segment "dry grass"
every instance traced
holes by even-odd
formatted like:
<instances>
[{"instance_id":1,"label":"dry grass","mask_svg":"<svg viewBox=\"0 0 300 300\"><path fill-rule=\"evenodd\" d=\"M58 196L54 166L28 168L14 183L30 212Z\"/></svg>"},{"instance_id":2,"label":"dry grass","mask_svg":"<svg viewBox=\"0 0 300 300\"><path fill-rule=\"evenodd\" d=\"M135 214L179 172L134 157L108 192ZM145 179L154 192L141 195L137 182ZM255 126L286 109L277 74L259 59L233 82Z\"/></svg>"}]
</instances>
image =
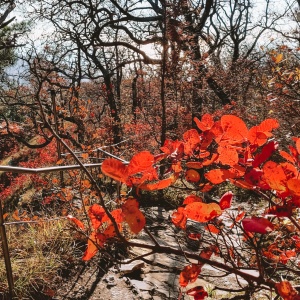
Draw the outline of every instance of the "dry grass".
<instances>
[{"instance_id":1,"label":"dry grass","mask_svg":"<svg viewBox=\"0 0 300 300\"><path fill-rule=\"evenodd\" d=\"M35 291L41 292L55 290L56 285L60 281L59 270L64 266L66 261L75 260L75 247L74 238L68 229L68 221L64 219L47 222L43 222L36 224L13 224L6 227L14 279L15 291L16 295L21 299L30 299L30 294ZM8 290L4 260L2 251L0 249L0 292L4 292Z\"/></svg>"}]
</instances>

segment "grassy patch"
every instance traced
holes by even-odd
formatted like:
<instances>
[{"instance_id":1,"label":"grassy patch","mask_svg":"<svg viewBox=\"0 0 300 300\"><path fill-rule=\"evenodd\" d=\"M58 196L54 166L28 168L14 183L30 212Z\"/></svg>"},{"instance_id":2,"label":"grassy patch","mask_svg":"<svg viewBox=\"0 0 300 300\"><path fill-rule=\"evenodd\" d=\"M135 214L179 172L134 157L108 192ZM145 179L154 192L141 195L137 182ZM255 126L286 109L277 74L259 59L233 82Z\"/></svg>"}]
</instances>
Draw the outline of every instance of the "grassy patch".
<instances>
[{"instance_id":1,"label":"grassy patch","mask_svg":"<svg viewBox=\"0 0 300 300\"><path fill-rule=\"evenodd\" d=\"M7 234L9 245L16 295L22 299L28 297L35 292L41 293L45 292L46 294L50 291L55 290L60 279L59 271L63 269L67 262L76 259L74 238L69 230L65 230L68 226L67 220L53 220L55 221L43 222L36 224L16 224L6 226ZM8 289L3 254L0 249L0 295L5 293Z\"/></svg>"}]
</instances>

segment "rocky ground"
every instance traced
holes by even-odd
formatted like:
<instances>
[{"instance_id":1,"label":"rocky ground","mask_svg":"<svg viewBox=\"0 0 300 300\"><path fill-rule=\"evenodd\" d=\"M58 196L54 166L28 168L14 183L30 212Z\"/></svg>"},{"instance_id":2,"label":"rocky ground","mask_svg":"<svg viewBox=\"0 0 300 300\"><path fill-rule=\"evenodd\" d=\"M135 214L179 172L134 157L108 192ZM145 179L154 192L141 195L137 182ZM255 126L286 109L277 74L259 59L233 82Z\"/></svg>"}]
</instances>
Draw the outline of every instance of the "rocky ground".
<instances>
[{"instance_id":1,"label":"rocky ground","mask_svg":"<svg viewBox=\"0 0 300 300\"><path fill-rule=\"evenodd\" d=\"M188 264L185 258L164 254L153 254L129 263L114 266L104 269L100 262L95 261L94 259L75 270L71 281L70 277L59 289L56 297L52 298L58 300L80 300L86 299L97 300L122 300L151 299L155 300L164 299L191 299L194 297L184 296L180 297L180 291L178 281L180 271ZM230 299L238 294L232 294L225 289L230 289L239 290L247 283L241 278L239 278L233 274L226 274L222 271L208 265L204 265L201 272L201 278L198 278L195 283L188 285L187 289L200 285L206 289L209 295L208 299ZM167 220L172 212L158 207L152 207L145 210L145 213L149 222L148 227L150 231L156 238L159 243L163 245L168 245L176 248L181 247L185 249L189 246L184 239ZM148 251L137 247L129 249L129 258L143 255ZM146 233L142 233L134 240L141 243L153 243ZM258 294L251 299L272 299L271 295ZM214 290L217 281L218 286L224 287L224 290ZM248 271L253 275L257 275L255 271ZM243 299L241 293L239 297L233 299ZM221 259L216 257L214 259Z\"/></svg>"}]
</instances>

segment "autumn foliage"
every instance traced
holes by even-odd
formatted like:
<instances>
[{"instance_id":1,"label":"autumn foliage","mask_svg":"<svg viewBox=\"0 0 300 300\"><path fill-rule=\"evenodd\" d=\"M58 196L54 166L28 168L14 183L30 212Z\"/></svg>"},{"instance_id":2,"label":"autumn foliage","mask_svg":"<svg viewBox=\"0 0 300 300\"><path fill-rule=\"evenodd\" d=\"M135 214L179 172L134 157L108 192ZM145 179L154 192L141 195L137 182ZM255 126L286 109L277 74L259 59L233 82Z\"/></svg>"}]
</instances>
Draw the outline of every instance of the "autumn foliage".
<instances>
[{"instance_id":1,"label":"autumn foliage","mask_svg":"<svg viewBox=\"0 0 300 300\"><path fill-rule=\"evenodd\" d=\"M102 165L102 173L116 181L134 190L138 198L129 197L118 200L116 208L112 210L95 203L88 208L88 215L92 230L89 235L88 244L83 259L88 261L102 248L111 241L118 239L131 243L123 233L125 227L133 234L137 234L144 228L146 221L144 214L139 208L138 194L143 190L150 191L164 189L181 181L187 181L200 195L190 194L171 216L171 222L182 230L186 230L188 220L204 224L205 231L214 236L226 234L235 227L244 234L244 243L252 243L257 255L256 259L267 261L269 265L280 264L285 265L296 259L300 250L299 225L296 215L300 207L300 137L292 138L293 143L288 147L288 151L280 150L279 145L274 139L273 132L280 126L275 119L267 119L255 126L248 129L243 120L234 115L224 115L217 121L211 114L206 114L200 119L195 118L198 129L192 129L185 132L182 140L166 140L159 154L153 155L147 151L138 152L127 164L115 158L107 158ZM241 188L254 192L266 205L263 213L253 213L240 208L237 214L233 215L230 210L234 194L231 190L226 192L218 199L208 203L203 196L215 186L225 182L233 188ZM188 264L180 273L179 284L183 288L194 282L201 273L202 266L206 263L210 263L212 255L224 255L217 242L201 250L198 263ZM270 286L285 300L296 299L300 297L289 281L281 281L272 284L266 279ZM229 259L236 269L243 266L241 259L232 247L227 247ZM201 286L185 291L189 295L194 296L194 299L204 299L208 294ZM258 246L259 240L275 232L278 240ZM80 230L85 230L84 225L77 219L68 217ZM252 266L262 272L262 263L253 262ZM286 223L290 226L290 233L283 235L283 230ZM229 218L231 223L225 226L221 221L223 217ZM201 234L197 232L197 239L201 238Z\"/></svg>"}]
</instances>

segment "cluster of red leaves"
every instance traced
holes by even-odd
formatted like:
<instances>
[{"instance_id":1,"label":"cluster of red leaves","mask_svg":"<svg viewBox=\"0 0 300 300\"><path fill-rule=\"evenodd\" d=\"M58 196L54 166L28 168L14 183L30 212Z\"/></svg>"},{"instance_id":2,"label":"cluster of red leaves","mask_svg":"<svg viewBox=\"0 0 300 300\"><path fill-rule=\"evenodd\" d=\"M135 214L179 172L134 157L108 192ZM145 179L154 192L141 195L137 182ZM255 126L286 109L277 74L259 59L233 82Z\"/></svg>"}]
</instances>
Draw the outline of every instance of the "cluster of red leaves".
<instances>
[{"instance_id":1,"label":"cluster of red leaves","mask_svg":"<svg viewBox=\"0 0 300 300\"><path fill-rule=\"evenodd\" d=\"M132 233L137 234L144 228L146 222L145 217L139 209L139 205L136 199L130 198L125 201L121 207L110 212L110 218L103 207L97 204L90 206L88 210L88 214L93 230L89 236L87 248L83 256L83 260L90 260L98 252L99 248L103 247L108 240L117 237L117 234L115 228L115 224L117 227L119 232L122 232L124 222L126 222ZM77 219L71 216L68 216L68 219L72 221L77 227L83 230L86 228L83 223ZM114 225L111 219L111 217L115 221Z\"/></svg>"},{"instance_id":2,"label":"cluster of red leaves","mask_svg":"<svg viewBox=\"0 0 300 300\"><path fill-rule=\"evenodd\" d=\"M193 129L184 132L182 141L166 140L165 144L159 149L164 153L154 156L146 151L136 154L127 165L115 159L110 158L104 161L102 167L102 172L106 175L129 186L147 190L156 190L168 187L175 182L180 175L196 186L200 192L207 192L215 185L227 181L238 187L264 192L270 192L276 199L264 214L290 218L296 209L300 207L300 138L292 138L296 146L289 146L289 152L283 151L278 151L278 143L271 139L273 135L272 131L280 126L276 119L266 119L258 125L248 129L243 120L233 115L224 115L216 122L211 114L205 114L200 120L196 118L194 120L199 130ZM199 197L191 195L186 198L183 203L172 215L172 221L177 227L185 229L187 219L207 223L205 228L218 235L219 231L210 221L212 221L230 207L233 196L231 192L226 192L220 199L218 203L206 203ZM275 225L264 216L252 216L245 218L245 211L237 216L233 225L241 221L245 232L251 237L253 233L266 234L275 230ZM267 249L263 252L266 258L285 264L290 258L295 256L299 245L299 239L294 239L295 249L277 251L278 248ZM202 263L187 265L180 275L180 285L185 286L189 283L195 281L201 271ZM168 178L159 179L156 163L161 161L166 162L169 167L166 171ZM197 289L190 292L194 295L200 295L197 299L205 298L206 293L201 286L199 294ZM278 163L272 160L272 155L277 151L281 157ZM277 293L283 293L280 284ZM127 218L128 225L131 222Z\"/></svg>"}]
</instances>

